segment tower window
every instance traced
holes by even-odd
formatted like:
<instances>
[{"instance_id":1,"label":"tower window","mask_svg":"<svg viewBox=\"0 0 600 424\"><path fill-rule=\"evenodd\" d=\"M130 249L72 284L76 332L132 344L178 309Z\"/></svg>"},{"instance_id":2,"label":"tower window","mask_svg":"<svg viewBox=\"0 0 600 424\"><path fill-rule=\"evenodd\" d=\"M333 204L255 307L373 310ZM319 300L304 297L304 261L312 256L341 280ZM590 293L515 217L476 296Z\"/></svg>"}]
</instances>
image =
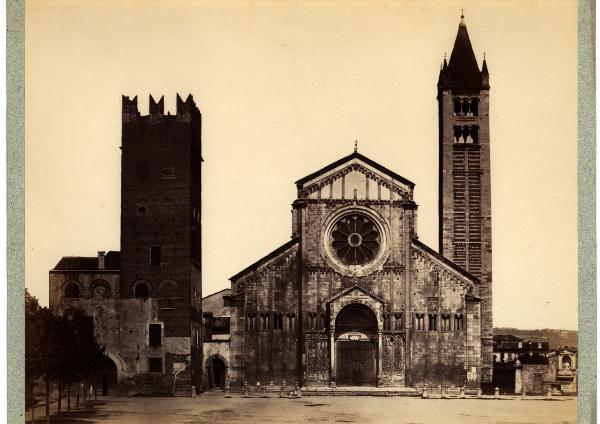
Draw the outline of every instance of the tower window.
<instances>
[{"instance_id":1,"label":"tower window","mask_svg":"<svg viewBox=\"0 0 600 424\"><path fill-rule=\"evenodd\" d=\"M471 98L470 101L470 111L473 117L474 116L478 116L478 107L479 99L477 98Z\"/></svg>"},{"instance_id":2,"label":"tower window","mask_svg":"<svg viewBox=\"0 0 600 424\"><path fill-rule=\"evenodd\" d=\"M472 144L473 142L471 135L470 127L468 126L464 126L463 129L463 139L465 143L469 143Z\"/></svg>"},{"instance_id":3,"label":"tower window","mask_svg":"<svg viewBox=\"0 0 600 424\"><path fill-rule=\"evenodd\" d=\"M148 361L148 369L150 373L162 373L162 358L149 358Z\"/></svg>"},{"instance_id":4,"label":"tower window","mask_svg":"<svg viewBox=\"0 0 600 424\"><path fill-rule=\"evenodd\" d=\"M154 347L162 346L161 345L161 324L149 324L149 346Z\"/></svg>"},{"instance_id":5,"label":"tower window","mask_svg":"<svg viewBox=\"0 0 600 424\"><path fill-rule=\"evenodd\" d=\"M461 99L459 98L454 98L453 101L454 116L460 115L461 111Z\"/></svg>"},{"instance_id":6,"label":"tower window","mask_svg":"<svg viewBox=\"0 0 600 424\"><path fill-rule=\"evenodd\" d=\"M458 126L454 126L453 130L454 132L454 142L457 143L464 142L464 140L462 140L462 127Z\"/></svg>"},{"instance_id":7,"label":"tower window","mask_svg":"<svg viewBox=\"0 0 600 424\"><path fill-rule=\"evenodd\" d=\"M134 296L137 298L147 298L149 295L149 286L145 283L141 282L141 283L136 284L134 291Z\"/></svg>"},{"instance_id":8,"label":"tower window","mask_svg":"<svg viewBox=\"0 0 600 424\"><path fill-rule=\"evenodd\" d=\"M79 287L77 284L73 283L68 283L64 291L64 297L67 298L80 298L80 292Z\"/></svg>"},{"instance_id":9,"label":"tower window","mask_svg":"<svg viewBox=\"0 0 600 424\"><path fill-rule=\"evenodd\" d=\"M473 143L478 144L479 140L478 138L479 128L478 126L472 126L471 129L471 137L473 141Z\"/></svg>"},{"instance_id":10,"label":"tower window","mask_svg":"<svg viewBox=\"0 0 600 424\"><path fill-rule=\"evenodd\" d=\"M161 266L162 264L162 247L160 246L151 246L150 251L150 265L153 266Z\"/></svg>"}]
</instances>

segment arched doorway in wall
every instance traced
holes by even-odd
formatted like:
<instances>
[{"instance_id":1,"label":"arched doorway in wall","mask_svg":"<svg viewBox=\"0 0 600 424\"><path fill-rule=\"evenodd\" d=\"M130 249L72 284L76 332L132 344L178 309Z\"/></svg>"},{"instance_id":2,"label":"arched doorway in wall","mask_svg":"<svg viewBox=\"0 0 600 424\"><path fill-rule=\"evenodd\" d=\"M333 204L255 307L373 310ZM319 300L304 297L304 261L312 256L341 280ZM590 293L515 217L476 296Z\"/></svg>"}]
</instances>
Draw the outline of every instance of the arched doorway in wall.
<instances>
[{"instance_id":1,"label":"arched doorway in wall","mask_svg":"<svg viewBox=\"0 0 600 424\"><path fill-rule=\"evenodd\" d=\"M117 367L114 361L108 356L104 356L99 370L96 374L96 381L98 392L101 396L106 396L110 394L115 394L115 389L117 382Z\"/></svg>"},{"instance_id":2,"label":"arched doorway in wall","mask_svg":"<svg viewBox=\"0 0 600 424\"><path fill-rule=\"evenodd\" d=\"M226 365L223 359L216 355L212 355L207 362L208 374L208 380L210 388L225 388L226 372Z\"/></svg>"},{"instance_id":3,"label":"arched doorway in wall","mask_svg":"<svg viewBox=\"0 0 600 424\"><path fill-rule=\"evenodd\" d=\"M344 307L338 314L335 321L336 351L336 377L337 385L344 386L376 386L377 364L377 320L375 315L369 307L358 303L354 303Z\"/></svg>"}]
</instances>

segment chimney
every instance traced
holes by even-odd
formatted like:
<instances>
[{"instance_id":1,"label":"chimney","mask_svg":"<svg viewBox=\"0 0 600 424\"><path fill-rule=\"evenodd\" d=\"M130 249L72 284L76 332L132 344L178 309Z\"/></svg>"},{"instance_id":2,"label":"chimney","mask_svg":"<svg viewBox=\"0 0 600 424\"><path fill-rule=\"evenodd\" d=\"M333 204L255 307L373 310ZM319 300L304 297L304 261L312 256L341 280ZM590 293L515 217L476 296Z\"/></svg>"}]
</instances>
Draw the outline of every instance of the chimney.
<instances>
[{"instance_id":1,"label":"chimney","mask_svg":"<svg viewBox=\"0 0 600 424\"><path fill-rule=\"evenodd\" d=\"M105 251L98 251L98 269L102 270L105 269Z\"/></svg>"}]
</instances>

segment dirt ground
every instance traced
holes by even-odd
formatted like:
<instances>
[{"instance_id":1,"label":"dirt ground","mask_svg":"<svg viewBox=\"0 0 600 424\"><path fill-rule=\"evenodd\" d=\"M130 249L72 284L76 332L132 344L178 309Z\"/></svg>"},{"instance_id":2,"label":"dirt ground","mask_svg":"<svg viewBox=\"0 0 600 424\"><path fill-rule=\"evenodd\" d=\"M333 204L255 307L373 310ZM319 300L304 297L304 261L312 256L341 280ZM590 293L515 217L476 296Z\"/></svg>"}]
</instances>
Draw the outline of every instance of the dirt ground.
<instances>
[{"instance_id":1,"label":"dirt ground","mask_svg":"<svg viewBox=\"0 0 600 424\"><path fill-rule=\"evenodd\" d=\"M555 398L551 400L535 399L426 399L402 397L353 397L349 396L331 397L305 397L297 399L261 398L243 398L237 393L225 399L222 392L209 392L196 398L142 397L131 398L121 397L99 397L97 401L88 401L78 410L62 414L60 418L53 416L51 422L72 424L95 423L125 424L152 423L197 424L212 423L368 423L423 424L427 423L444 424L495 423L499 424L548 423L577 423L577 398ZM38 415L35 421L41 423L46 420ZM28 410L27 419L31 417Z\"/></svg>"}]
</instances>

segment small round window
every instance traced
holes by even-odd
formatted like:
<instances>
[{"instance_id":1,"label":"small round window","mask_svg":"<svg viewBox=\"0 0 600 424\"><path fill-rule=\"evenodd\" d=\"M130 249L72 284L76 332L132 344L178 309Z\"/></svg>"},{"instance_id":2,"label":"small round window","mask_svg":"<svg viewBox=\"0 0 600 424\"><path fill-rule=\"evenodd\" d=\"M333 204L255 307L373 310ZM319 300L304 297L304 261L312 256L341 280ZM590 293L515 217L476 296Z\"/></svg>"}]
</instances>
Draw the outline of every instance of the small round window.
<instances>
[{"instance_id":1,"label":"small round window","mask_svg":"<svg viewBox=\"0 0 600 424\"><path fill-rule=\"evenodd\" d=\"M345 265L363 265L372 261L377 255L381 246L381 238L378 228L370 218L358 213L346 215L338 220L334 225L330 235L330 244L338 259Z\"/></svg>"}]
</instances>

